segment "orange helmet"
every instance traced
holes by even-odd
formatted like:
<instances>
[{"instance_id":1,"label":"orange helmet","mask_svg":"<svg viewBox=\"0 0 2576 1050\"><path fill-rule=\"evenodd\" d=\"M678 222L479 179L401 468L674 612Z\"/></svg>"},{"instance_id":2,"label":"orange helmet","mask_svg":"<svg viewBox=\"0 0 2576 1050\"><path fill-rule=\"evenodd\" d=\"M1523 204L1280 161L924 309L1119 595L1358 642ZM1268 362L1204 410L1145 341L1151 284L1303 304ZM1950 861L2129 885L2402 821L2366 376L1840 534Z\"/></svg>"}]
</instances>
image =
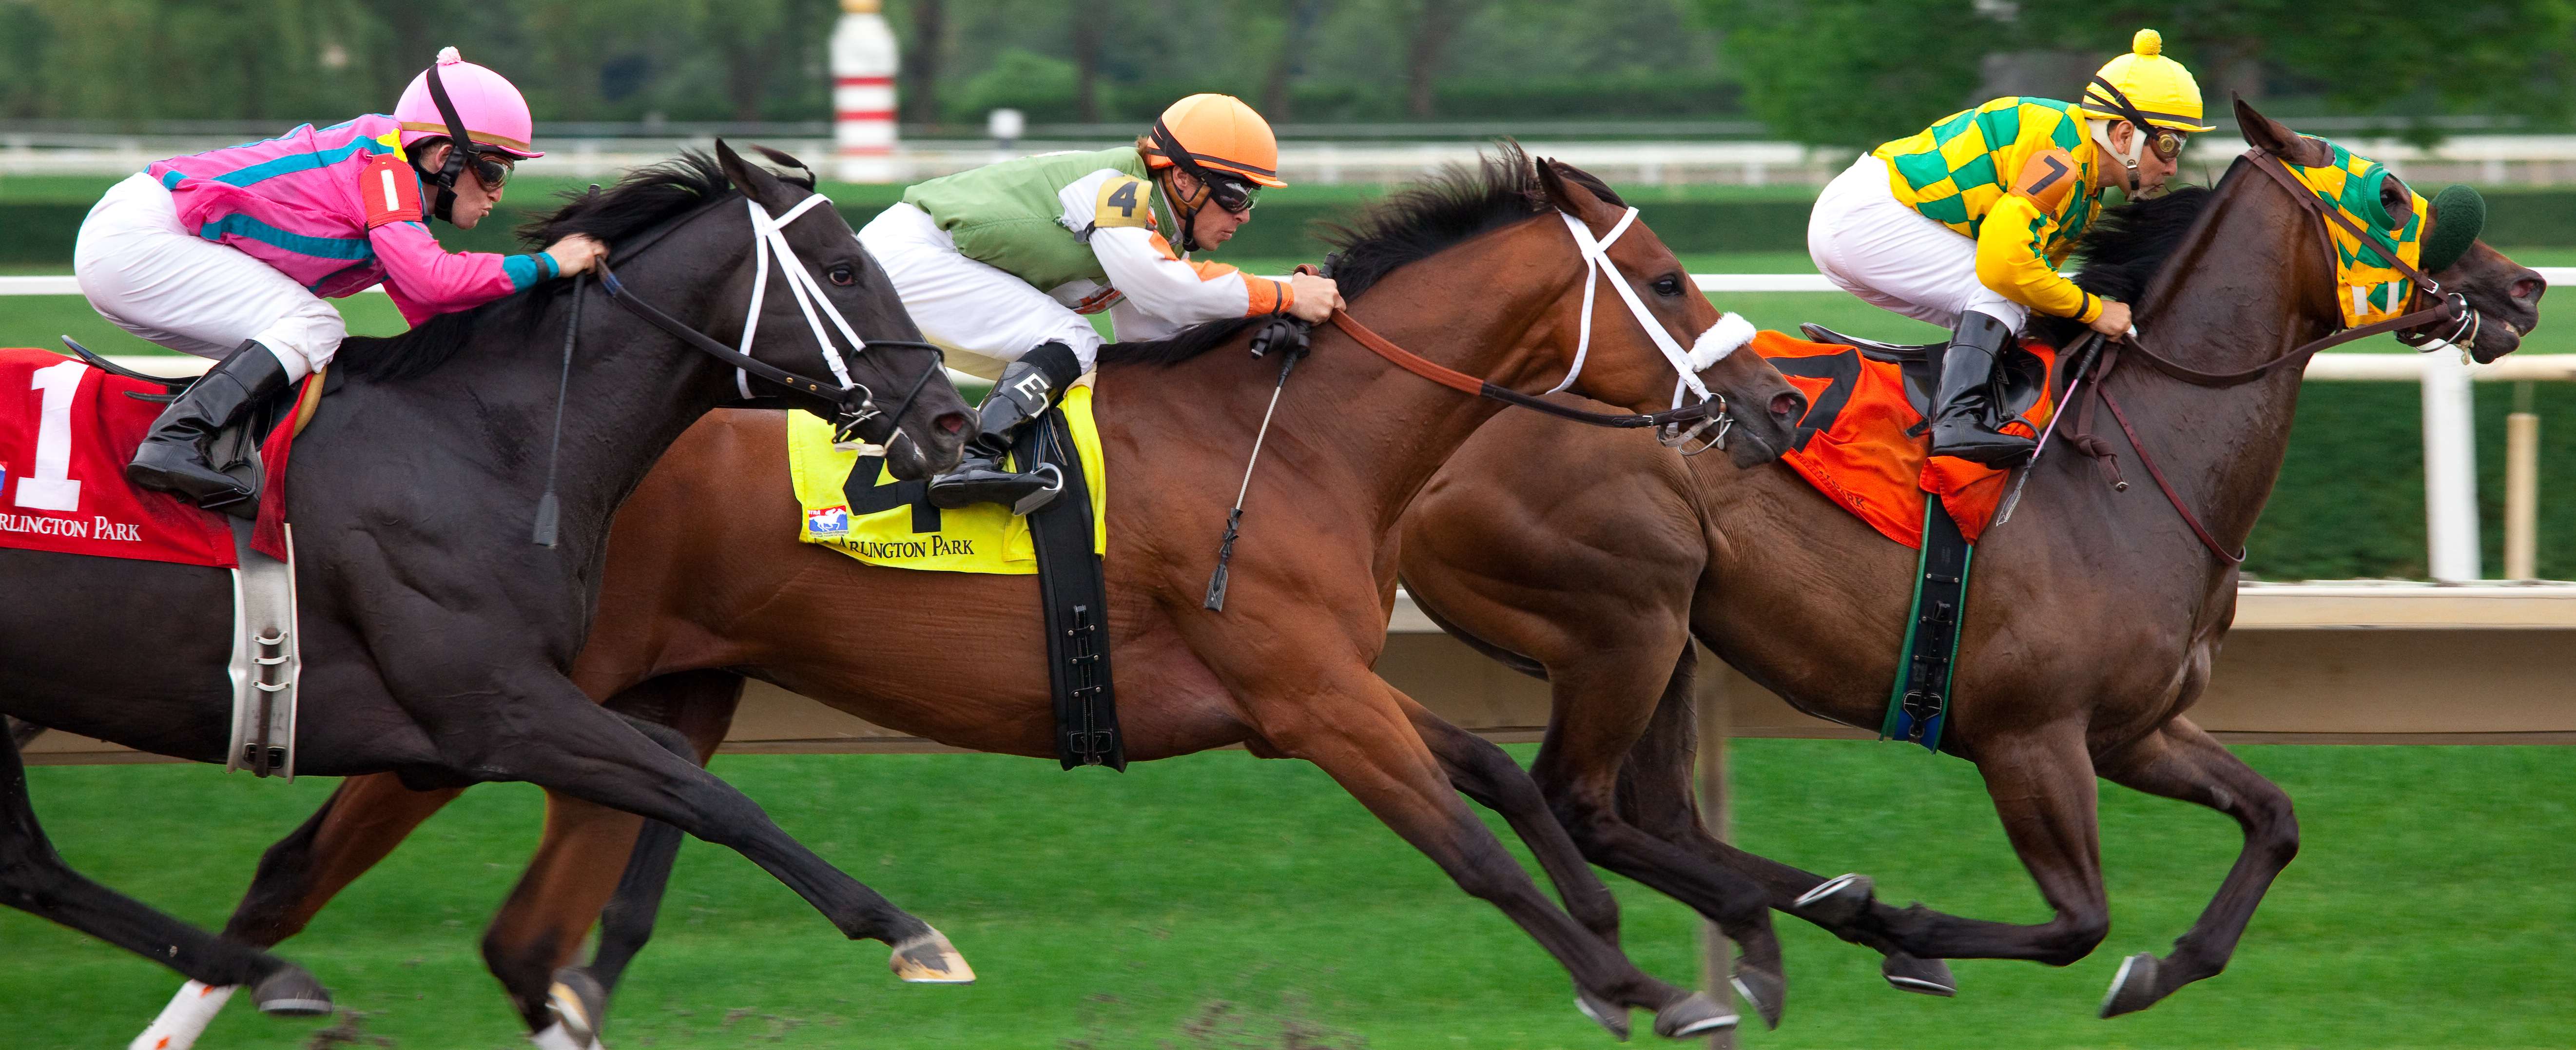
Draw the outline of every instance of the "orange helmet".
<instances>
[{"instance_id":1,"label":"orange helmet","mask_svg":"<svg viewBox=\"0 0 2576 1050\"><path fill-rule=\"evenodd\" d=\"M1144 153L1150 167L1158 168L1177 165L1197 176L1201 169L1246 180L1259 186L1280 187L1287 185L1276 175L1279 154L1276 139L1268 123L1246 103L1231 95L1204 93L1187 96L1171 105L1158 119Z\"/></svg>"}]
</instances>

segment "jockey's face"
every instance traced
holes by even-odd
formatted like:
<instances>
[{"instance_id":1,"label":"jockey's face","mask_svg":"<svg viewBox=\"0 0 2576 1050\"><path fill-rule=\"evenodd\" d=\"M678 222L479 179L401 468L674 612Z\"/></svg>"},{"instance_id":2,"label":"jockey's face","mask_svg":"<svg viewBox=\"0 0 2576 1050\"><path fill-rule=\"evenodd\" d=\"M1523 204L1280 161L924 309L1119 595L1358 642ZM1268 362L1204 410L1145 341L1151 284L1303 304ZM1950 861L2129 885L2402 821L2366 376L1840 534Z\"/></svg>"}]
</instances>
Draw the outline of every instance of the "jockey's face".
<instances>
[{"instance_id":1,"label":"jockey's face","mask_svg":"<svg viewBox=\"0 0 2576 1050\"><path fill-rule=\"evenodd\" d=\"M2136 173L2136 184L2125 188L2131 196L2152 195L2158 191L2178 172L2179 158L2169 160L2161 157L2152 148L2139 150L2140 158ZM2138 134L2137 129L2125 121L2119 121L2108 130L2113 146L2124 154L2130 149ZM2118 162L2113 160L2114 168L2119 167Z\"/></svg>"},{"instance_id":2,"label":"jockey's face","mask_svg":"<svg viewBox=\"0 0 2576 1050\"><path fill-rule=\"evenodd\" d=\"M1231 238L1240 227L1249 220L1250 212L1237 213L1229 211L1205 199L1206 191L1198 179L1186 172L1173 169L1170 174L1173 195L1178 200L1199 205L1192 221L1192 234L1196 243L1206 249L1213 250Z\"/></svg>"},{"instance_id":3,"label":"jockey's face","mask_svg":"<svg viewBox=\"0 0 2576 1050\"><path fill-rule=\"evenodd\" d=\"M487 187L469 165L467 170L458 177L455 189L456 198L451 208L452 225L460 229L471 229L490 213L505 191L500 187ZM452 147L444 142L422 155L418 167L433 174L441 169ZM434 196L436 188L425 186L425 196Z\"/></svg>"}]
</instances>

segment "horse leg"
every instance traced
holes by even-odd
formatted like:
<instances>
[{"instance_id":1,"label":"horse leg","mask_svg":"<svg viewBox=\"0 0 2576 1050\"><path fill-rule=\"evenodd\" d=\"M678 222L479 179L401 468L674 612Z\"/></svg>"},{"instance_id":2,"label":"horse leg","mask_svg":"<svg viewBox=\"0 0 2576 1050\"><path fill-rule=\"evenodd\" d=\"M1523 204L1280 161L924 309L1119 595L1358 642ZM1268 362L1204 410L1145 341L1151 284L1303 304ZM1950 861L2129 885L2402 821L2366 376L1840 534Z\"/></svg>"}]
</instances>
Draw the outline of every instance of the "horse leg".
<instances>
[{"instance_id":1,"label":"horse leg","mask_svg":"<svg viewBox=\"0 0 2576 1050\"><path fill-rule=\"evenodd\" d=\"M623 968L648 938L681 837L676 828L550 791L543 839L527 870L487 930L481 946L489 969L513 1000L540 1046L587 1046L595 1040L609 992ZM745 680L723 671L683 672L643 682L612 697L606 704L667 751L703 765L721 743ZM601 926L600 955L614 957L610 964L578 969L566 966L595 922ZM612 876L626 857L624 877Z\"/></svg>"},{"instance_id":2,"label":"horse leg","mask_svg":"<svg viewBox=\"0 0 2576 1050\"><path fill-rule=\"evenodd\" d=\"M1710 864L1666 839L1643 831L1618 811L1617 792L1625 757L1651 724L1653 698L1687 678L1695 658L1685 635L1676 662L1664 661L1665 645L1653 645L1650 652L1606 652L1551 666L1548 679L1555 698L1550 726L1531 773L1557 819L1590 861L1636 880L1691 907L1715 922L1743 950L1734 979L1736 990L1775 1028L1785 1006L1785 978L1780 946L1769 919L1770 896L1761 885L1724 866Z\"/></svg>"},{"instance_id":3,"label":"horse leg","mask_svg":"<svg viewBox=\"0 0 2576 1050\"><path fill-rule=\"evenodd\" d=\"M411 791L390 773L347 778L307 821L264 853L252 882L223 931L226 939L262 948L271 947L297 934L336 894L383 859L421 823L455 798L463 789ZM231 987L211 987L192 981L183 986L133 1045L163 1050L187 1050L233 993Z\"/></svg>"},{"instance_id":4,"label":"horse leg","mask_svg":"<svg viewBox=\"0 0 2576 1050\"><path fill-rule=\"evenodd\" d=\"M0 903L81 932L167 966L205 987L228 987L249 984L259 1008L270 1013L304 1015L330 1012L329 994L307 971L249 945L220 938L115 892L83 876L66 864L50 843L32 809L24 765L14 740L0 746Z\"/></svg>"},{"instance_id":5,"label":"horse leg","mask_svg":"<svg viewBox=\"0 0 2576 1050\"><path fill-rule=\"evenodd\" d=\"M2290 798L2280 788L2247 766L2190 721L2178 717L2147 737L2103 757L2103 776L2135 790L2200 804L2234 817L2244 833L2244 846L2216 895L2191 929L2175 942L2173 953L2162 959L2143 952L2126 960L2107 993L2100 1013L2106 1018L2147 1008L2187 983L2215 976L2224 968L2271 882L2298 852L2299 833Z\"/></svg>"},{"instance_id":6,"label":"horse leg","mask_svg":"<svg viewBox=\"0 0 2576 1050\"><path fill-rule=\"evenodd\" d=\"M1403 712L1414 702L1374 675L1361 672L1326 690L1256 708L1260 736L1277 752L1310 761L1330 775L1384 823L1435 862L1467 893L1493 903L1566 967L1578 987L1578 1006L1592 1014L1604 1003L1614 1009L1597 1019L1616 1034L1626 1033L1625 1008L1655 1009L1657 1034L1679 1037L1733 1026L1736 1016L1700 995L1654 979L1551 902L1465 804Z\"/></svg>"},{"instance_id":7,"label":"horse leg","mask_svg":"<svg viewBox=\"0 0 2576 1050\"><path fill-rule=\"evenodd\" d=\"M2086 957L2107 936L2109 920L2099 861L2095 774L2081 725L2059 724L2029 732L1977 741L1977 762L2009 840L2055 914L2049 922L2026 925L1960 918L1916 906L1902 909L1870 908L1857 918L1906 951L1925 958L2018 958L2063 967Z\"/></svg>"},{"instance_id":8,"label":"horse leg","mask_svg":"<svg viewBox=\"0 0 2576 1050\"><path fill-rule=\"evenodd\" d=\"M1562 820L1623 821L1649 836L1689 853L1688 865L1717 867L1760 884L1775 910L1809 921L1845 940L1883 953L1882 976L1898 990L1948 997L1955 994L1956 980L1942 961L1911 956L1866 927L1797 903L1826 882L1826 878L1736 847L1710 833L1702 817L1694 781L1698 748L1696 699L1697 649L1685 646L1664 687L1651 719L1630 748L1619 770L1616 812L1589 806L1579 816L1559 811ZM1595 717L1592 704L1562 704L1555 723L1572 728Z\"/></svg>"}]
</instances>

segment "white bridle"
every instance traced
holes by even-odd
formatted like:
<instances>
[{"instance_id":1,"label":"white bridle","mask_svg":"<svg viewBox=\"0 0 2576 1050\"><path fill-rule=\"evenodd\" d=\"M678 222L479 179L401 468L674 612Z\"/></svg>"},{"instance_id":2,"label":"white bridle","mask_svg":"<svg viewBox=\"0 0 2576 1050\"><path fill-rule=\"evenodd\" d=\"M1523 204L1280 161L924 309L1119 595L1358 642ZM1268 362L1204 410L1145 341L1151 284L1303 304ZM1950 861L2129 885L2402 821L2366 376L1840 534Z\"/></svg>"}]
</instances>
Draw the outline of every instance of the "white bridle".
<instances>
[{"instance_id":1,"label":"white bridle","mask_svg":"<svg viewBox=\"0 0 2576 1050\"><path fill-rule=\"evenodd\" d=\"M1587 358L1597 281L1603 274L1679 375L1671 407L1682 408L1685 392L1704 402L1712 396L1697 375L1748 343L1756 334L1753 325L1735 313L1724 313L1716 324L1699 334L1687 351L1652 315L1607 254L1610 247L1634 222L1639 210L1631 206L1606 235L1596 239L1581 218L1559 211L1584 258L1586 271L1578 344L1572 367L1562 383L1546 393L1558 393L1572 388Z\"/></svg>"},{"instance_id":2,"label":"white bridle","mask_svg":"<svg viewBox=\"0 0 2576 1050\"><path fill-rule=\"evenodd\" d=\"M784 228L810 209L829 200L817 192L773 219L758 201L746 199L755 246L755 277L738 351L749 356L766 296L773 247L785 282L817 342L822 357L844 391L856 386L818 315L816 305L848 343L854 355L867 347L810 274L785 237ZM752 399L747 372L737 369L737 387L745 399Z\"/></svg>"}]
</instances>

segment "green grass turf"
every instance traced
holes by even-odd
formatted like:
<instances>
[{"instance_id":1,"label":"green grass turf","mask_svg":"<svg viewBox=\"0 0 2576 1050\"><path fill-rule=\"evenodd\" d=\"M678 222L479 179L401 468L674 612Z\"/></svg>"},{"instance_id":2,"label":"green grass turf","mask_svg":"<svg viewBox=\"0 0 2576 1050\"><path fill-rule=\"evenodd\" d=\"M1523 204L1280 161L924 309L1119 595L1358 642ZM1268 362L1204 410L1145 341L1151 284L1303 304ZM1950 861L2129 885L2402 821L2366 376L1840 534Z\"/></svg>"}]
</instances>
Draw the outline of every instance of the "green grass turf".
<instances>
[{"instance_id":1,"label":"green grass turf","mask_svg":"<svg viewBox=\"0 0 2576 1050\"><path fill-rule=\"evenodd\" d=\"M1574 1012L1561 970L1493 909L1464 895L1309 766L1228 752L1142 765L1124 775L1064 774L1045 763L987 756L731 757L717 768L817 850L949 933L980 971L974 988L901 987L884 971L882 945L845 943L797 899L737 856L691 842L654 942L621 991L610 1029L612 1047L1356 1047L1603 1048L1611 1041ZM2298 799L2304 852L2269 894L2230 970L2142 1014L2104 1023L2092 1015L2102 989L2126 953L2165 949L2205 904L2238 848L2233 823L2209 811L2111 788L2103 796L2103 841L2114 932L2096 955L2064 970L2007 962L1959 962L1960 999L1935 1000L1887 990L1870 955L1802 924L1783 923L1793 991L1783 1029L1744 1034L1746 1047L2562 1047L2576 1020L2560 967L2576 944L2576 903L2559 885L2576 860L2576 750L2540 747L2266 747L2238 751ZM472 791L286 946L378 1034L409 1050L496 1050L525 1044L474 951L481 926L533 846L541 807L534 789L509 784ZM2012 922L2045 917L1968 764L1891 745L1751 740L1735 746L1738 841L1821 872L1870 871L1884 896ZM66 856L93 876L200 923L220 922L266 843L290 829L330 789L327 780L280 786L191 766L38 768L30 777L39 809ZM0 913L0 1011L12 1049L117 1046L157 1009L177 982L158 967L14 911ZM1696 981L1695 916L1615 877L1631 958L1667 980ZM266 1019L235 1003L203 1045L243 1049L302 1047L321 1022Z\"/></svg>"}]
</instances>

